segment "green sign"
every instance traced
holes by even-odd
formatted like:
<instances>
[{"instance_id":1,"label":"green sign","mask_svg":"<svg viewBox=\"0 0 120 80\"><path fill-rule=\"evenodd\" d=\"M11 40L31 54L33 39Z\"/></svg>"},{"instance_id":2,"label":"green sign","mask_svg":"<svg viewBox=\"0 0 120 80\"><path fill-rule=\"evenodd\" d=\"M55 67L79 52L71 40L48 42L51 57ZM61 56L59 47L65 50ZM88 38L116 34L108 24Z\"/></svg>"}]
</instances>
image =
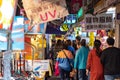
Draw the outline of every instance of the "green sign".
<instances>
[{"instance_id":1,"label":"green sign","mask_svg":"<svg viewBox=\"0 0 120 80\"><path fill-rule=\"evenodd\" d=\"M81 7L78 12L77 14L77 18L79 18L83 16L83 8Z\"/></svg>"}]
</instances>

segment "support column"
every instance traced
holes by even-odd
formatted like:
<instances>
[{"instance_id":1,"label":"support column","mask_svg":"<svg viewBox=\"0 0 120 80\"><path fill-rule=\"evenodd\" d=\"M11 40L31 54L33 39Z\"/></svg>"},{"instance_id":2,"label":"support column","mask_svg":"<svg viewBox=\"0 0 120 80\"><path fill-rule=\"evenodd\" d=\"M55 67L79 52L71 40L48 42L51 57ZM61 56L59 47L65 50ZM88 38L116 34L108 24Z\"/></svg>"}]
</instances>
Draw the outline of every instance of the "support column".
<instances>
[{"instance_id":1,"label":"support column","mask_svg":"<svg viewBox=\"0 0 120 80\"><path fill-rule=\"evenodd\" d=\"M116 18L116 21L115 26L116 24L115 29L115 39L116 43L115 41L115 46L120 48L120 18L118 21ZM120 4L116 5L116 17L118 12L120 15Z\"/></svg>"}]
</instances>

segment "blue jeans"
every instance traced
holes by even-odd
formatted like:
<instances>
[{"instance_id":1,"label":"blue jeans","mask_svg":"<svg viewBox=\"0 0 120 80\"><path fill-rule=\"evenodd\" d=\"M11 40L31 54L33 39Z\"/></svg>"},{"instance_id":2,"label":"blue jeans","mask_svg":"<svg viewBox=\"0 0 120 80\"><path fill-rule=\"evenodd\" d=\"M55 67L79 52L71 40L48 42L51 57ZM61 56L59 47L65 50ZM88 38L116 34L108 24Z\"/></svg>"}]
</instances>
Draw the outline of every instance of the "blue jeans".
<instances>
[{"instance_id":1,"label":"blue jeans","mask_svg":"<svg viewBox=\"0 0 120 80\"><path fill-rule=\"evenodd\" d=\"M113 80L117 78L120 78L120 74L118 75L104 75L105 80Z\"/></svg>"},{"instance_id":2,"label":"blue jeans","mask_svg":"<svg viewBox=\"0 0 120 80\"><path fill-rule=\"evenodd\" d=\"M60 76L61 80L70 80L70 72L63 69L59 67L60 72Z\"/></svg>"},{"instance_id":3,"label":"blue jeans","mask_svg":"<svg viewBox=\"0 0 120 80\"><path fill-rule=\"evenodd\" d=\"M78 80L88 80L88 78L86 74L86 69L79 69L78 72Z\"/></svg>"}]
</instances>

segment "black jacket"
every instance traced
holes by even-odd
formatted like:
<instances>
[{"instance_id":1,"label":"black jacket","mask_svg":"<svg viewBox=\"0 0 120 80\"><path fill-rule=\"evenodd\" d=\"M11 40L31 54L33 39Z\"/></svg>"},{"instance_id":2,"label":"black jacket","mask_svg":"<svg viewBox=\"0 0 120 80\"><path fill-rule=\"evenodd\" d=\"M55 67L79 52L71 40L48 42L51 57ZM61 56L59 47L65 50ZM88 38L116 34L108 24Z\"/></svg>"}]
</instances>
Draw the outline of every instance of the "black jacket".
<instances>
[{"instance_id":1,"label":"black jacket","mask_svg":"<svg viewBox=\"0 0 120 80\"><path fill-rule=\"evenodd\" d=\"M104 71L104 75L113 75L120 74L120 49L115 47L110 47L104 50L103 51L101 57L101 62L103 65Z\"/></svg>"}]
</instances>

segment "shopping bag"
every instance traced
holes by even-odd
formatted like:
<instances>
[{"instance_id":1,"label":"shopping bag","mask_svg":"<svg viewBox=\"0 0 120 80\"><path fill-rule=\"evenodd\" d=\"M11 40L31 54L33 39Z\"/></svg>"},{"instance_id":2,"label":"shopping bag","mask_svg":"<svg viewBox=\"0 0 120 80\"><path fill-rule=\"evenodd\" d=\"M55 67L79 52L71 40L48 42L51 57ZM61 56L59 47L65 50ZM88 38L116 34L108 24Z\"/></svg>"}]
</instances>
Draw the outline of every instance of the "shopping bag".
<instances>
[{"instance_id":1,"label":"shopping bag","mask_svg":"<svg viewBox=\"0 0 120 80\"><path fill-rule=\"evenodd\" d=\"M70 76L71 78L75 76L76 74L76 73L73 69L70 73Z\"/></svg>"},{"instance_id":2,"label":"shopping bag","mask_svg":"<svg viewBox=\"0 0 120 80\"><path fill-rule=\"evenodd\" d=\"M58 64L60 63L56 62L55 65L55 74L53 75L58 76L59 76L60 72L59 73L59 68Z\"/></svg>"}]
</instances>

